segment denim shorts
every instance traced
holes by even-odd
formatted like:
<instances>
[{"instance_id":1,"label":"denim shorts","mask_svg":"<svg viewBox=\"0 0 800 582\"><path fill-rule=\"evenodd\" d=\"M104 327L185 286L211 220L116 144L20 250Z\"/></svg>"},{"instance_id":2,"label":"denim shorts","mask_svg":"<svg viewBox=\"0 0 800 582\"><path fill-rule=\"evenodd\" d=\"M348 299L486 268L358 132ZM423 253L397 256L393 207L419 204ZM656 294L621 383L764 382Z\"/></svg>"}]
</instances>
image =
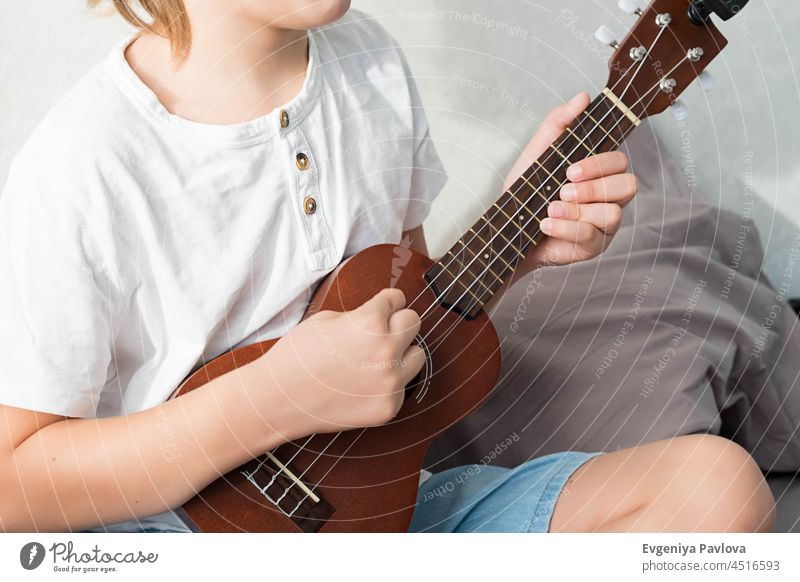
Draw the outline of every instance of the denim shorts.
<instances>
[{"instance_id":1,"label":"denim shorts","mask_svg":"<svg viewBox=\"0 0 800 582\"><path fill-rule=\"evenodd\" d=\"M603 453L561 452L534 459L512 469L482 465L470 465L458 467L434 474L420 486L416 508L408 531L446 533L455 532L510 533L547 532L556 502L569 477L585 462Z\"/></svg>"}]
</instances>

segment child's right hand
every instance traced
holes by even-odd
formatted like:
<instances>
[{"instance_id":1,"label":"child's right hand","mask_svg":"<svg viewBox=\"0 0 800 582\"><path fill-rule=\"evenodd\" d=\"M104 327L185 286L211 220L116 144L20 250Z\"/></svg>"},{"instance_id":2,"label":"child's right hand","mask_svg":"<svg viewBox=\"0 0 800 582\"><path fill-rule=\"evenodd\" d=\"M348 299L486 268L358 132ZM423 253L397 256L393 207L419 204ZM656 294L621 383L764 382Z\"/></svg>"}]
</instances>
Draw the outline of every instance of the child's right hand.
<instances>
[{"instance_id":1,"label":"child's right hand","mask_svg":"<svg viewBox=\"0 0 800 582\"><path fill-rule=\"evenodd\" d=\"M385 424L395 417L403 403L405 386L417 375L426 358L421 347L411 344L420 329L420 316L411 309L405 309L406 301L403 292L397 289L384 289L357 309L343 313L323 311L305 320L277 343L261 360L274 385L287 402L287 408L294 421L289 431L303 433L284 435L292 439L315 433L344 431L349 429Z\"/></svg>"}]
</instances>

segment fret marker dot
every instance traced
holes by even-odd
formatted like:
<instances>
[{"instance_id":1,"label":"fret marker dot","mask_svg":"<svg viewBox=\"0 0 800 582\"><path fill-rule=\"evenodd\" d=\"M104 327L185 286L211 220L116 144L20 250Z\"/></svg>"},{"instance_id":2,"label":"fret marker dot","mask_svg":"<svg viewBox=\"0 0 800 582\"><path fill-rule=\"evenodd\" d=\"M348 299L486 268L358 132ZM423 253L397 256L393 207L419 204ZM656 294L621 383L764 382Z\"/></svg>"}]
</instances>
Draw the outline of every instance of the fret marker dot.
<instances>
[{"instance_id":1,"label":"fret marker dot","mask_svg":"<svg viewBox=\"0 0 800 582\"><path fill-rule=\"evenodd\" d=\"M524 220L524 216L523 215L519 215L519 220L522 221Z\"/></svg>"},{"instance_id":2,"label":"fret marker dot","mask_svg":"<svg viewBox=\"0 0 800 582\"><path fill-rule=\"evenodd\" d=\"M551 190L551 186L549 185L547 185L546 188L546 190L550 191Z\"/></svg>"},{"instance_id":3,"label":"fret marker dot","mask_svg":"<svg viewBox=\"0 0 800 582\"><path fill-rule=\"evenodd\" d=\"M487 261L490 257L491 256L487 253L485 254L484 255L484 259L487 259Z\"/></svg>"}]
</instances>

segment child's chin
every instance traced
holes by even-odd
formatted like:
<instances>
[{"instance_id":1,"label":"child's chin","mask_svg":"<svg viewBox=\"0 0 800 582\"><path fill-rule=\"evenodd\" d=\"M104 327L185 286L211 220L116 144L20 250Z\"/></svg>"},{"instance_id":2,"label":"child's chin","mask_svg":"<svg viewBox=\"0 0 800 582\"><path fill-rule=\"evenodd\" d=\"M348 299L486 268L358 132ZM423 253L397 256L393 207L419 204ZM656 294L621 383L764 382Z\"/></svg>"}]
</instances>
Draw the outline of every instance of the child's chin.
<instances>
[{"instance_id":1,"label":"child's chin","mask_svg":"<svg viewBox=\"0 0 800 582\"><path fill-rule=\"evenodd\" d=\"M324 9L322 7L320 11L326 12L327 23L337 20L343 16L349 9L351 5L351 0L327 0L320 5L326 5Z\"/></svg>"},{"instance_id":2,"label":"child's chin","mask_svg":"<svg viewBox=\"0 0 800 582\"><path fill-rule=\"evenodd\" d=\"M309 8L296 12L294 17L298 20L292 28L305 29L315 28L321 26L332 23L342 17L349 9L351 5L351 0L313 0L307 2Z\"/></svg>"}]
</instances>

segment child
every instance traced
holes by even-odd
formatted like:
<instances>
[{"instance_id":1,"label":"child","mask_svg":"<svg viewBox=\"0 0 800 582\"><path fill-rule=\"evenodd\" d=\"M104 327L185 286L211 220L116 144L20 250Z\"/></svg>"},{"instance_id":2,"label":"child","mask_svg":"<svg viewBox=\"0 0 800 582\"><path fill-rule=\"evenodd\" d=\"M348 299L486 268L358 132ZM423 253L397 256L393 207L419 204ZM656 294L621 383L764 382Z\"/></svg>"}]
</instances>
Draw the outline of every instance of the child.
<instances>
[{"instance_id":1,"label":"child","mask_svg":"<svg viewBox=\"0 0 800 582\"><path fill-rule=\"evenodd\" d=\"M0 527L7 531L80 530L123 522L122 529L148 529L148 515L159 521L217 477L284 442L310 434L385 423L399 410L403 387L423 364L421 351L411 343L420 322L399 291L385 290L351 313L320 313L313 324L299 323L315 285L343 259L373 244L399 241L408 233L419 251L426 249L420 226L445 180L413 79L400 48L373 19L349 9L349 0L263 0L256 2L157 0L114 0L118 12L142 31L119 46L53 109L17 156L0 202L1 240L0 329ZM424 496L453 478L447 471L424 482L411 531L497 531L770 530L773 516L771 495L753 461L735 444L713 437L693 435L607 454L569 452L540 458L512 470L488 467L444 496ZM550 237L519 271L525 273L547 260L562 264L599 255L620 224L620 208L636 194L625 156L611 152L577 164L543 228ZM280 335L284 338L262 358L175 401L164 401L192 369L232 348ZM553 111L511 174L518 175L589 102L585 93ZM405 365L355 370L317 347L322 331L356 362L402 357Z\"/></svg>"}]
</instances>

